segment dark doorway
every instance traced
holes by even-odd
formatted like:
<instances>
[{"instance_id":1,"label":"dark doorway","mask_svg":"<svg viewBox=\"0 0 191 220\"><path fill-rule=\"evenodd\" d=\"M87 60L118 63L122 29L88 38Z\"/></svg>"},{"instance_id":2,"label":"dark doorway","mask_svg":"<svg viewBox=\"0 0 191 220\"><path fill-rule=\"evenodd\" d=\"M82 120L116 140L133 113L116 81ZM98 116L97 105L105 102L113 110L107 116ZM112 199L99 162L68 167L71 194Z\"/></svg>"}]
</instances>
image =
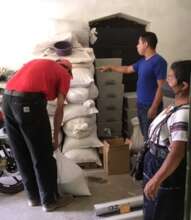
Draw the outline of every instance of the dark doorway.
<instances>
[{"instance_id":1,"label":"dark doorway","mask_svg":"<svg viewBox=\"0 0 191 220\"><path fill-rule=\"evenodd\" d=\"M136 47L140 34L145 31L145 25L136 22L131 20L129 20L120 14L110 16L106 18L95 20L90 22L90 28L96 27L98 34L98 39L94 45L92 45L96 58L122 58L122 65L128 65L133 63L139 59L140 57L137 52ZM136 89L137 74L130 75L123 75L123 82L125 85L125 92L135 91Z\"/></svg>"}]
</instances>

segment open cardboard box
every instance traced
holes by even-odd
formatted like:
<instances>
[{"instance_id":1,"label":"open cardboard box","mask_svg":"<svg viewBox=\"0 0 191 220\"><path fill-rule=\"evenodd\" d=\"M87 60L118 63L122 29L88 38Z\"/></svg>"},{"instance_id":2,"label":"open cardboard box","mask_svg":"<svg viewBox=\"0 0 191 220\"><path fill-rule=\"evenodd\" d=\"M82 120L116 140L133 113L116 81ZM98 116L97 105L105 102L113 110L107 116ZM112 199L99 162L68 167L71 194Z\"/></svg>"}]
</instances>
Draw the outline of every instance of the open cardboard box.
<instances>
[{"instance_id":1,"label":"open cardboard box","mask_svg":"<svg viewBox=\"0 0 191 220\"><path fill-rule=\"evenodd\" d=\"M103 149L103 162L104 168L106 172L108 175L123 174L128 173L130 169L129 150L129 145L125 142L123 138L114 138L112 139L108 139L103 141L104 145L102 149Z\"/></svg>"}]
</instances>

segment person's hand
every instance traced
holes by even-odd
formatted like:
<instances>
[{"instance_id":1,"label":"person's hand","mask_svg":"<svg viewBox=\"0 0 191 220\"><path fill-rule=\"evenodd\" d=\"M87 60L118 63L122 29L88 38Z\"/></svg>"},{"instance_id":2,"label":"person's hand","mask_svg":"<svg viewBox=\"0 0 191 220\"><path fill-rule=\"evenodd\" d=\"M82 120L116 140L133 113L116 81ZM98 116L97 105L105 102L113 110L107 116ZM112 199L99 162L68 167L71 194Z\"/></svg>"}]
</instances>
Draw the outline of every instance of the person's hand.
<instances>
[{"instance_id":1,"label":"person's hand","mask_svg":"<svg viewBox=\"0 0 191 220\"><path fill-rule=\"evenodd\" d=\"M147 114L148 119L154 119L156 117L157 113L157 108L150 107Z\"/></svg>"},{"instance_id":2,"label":"person's hand","mask_svg":"<svg viewBox=\"0 0 191 220\"><path fill-rule=\"evenodd\" d=\"M58 141L56 141L54 140L52 144L53 144L53 148L55 152L58 148L60 146L58 145Z\"/></svg>"},{"instance_id":3,"label":"person's hand","mask_svg":"<svg viewBox=\"0 0 191 220\"><path fill-rule=\"evenodd\" d=\"M160 185L160 184L159 182L154 179L156 178L151 178L147 184L145 185L144 189L144 193L147 198L147 199L152 200L154 200L155 199L159 189Z\"/></svg>"},{"instance_id":4,"label":"person's hand","mask_svg":"<svg viewBox=\"0 0 191 220\"><path fill-rule=\"evenodd\" d=\"M111 66L107 65L109 66L102 66L95 69L99 71L101 72L104 72L111 71Z\"/></svg>"}]
</instances>

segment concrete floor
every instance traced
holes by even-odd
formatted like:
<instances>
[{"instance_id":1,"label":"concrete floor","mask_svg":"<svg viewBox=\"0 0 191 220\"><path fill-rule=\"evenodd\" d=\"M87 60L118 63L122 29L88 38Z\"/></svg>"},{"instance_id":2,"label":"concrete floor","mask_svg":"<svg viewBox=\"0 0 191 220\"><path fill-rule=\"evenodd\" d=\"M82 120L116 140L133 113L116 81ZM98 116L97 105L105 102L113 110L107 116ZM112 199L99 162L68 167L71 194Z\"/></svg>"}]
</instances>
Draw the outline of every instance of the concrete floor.
<instances>
[{"instance_id":1,"label":"concrete floor","mask_svg":"<svg viewBox=\"0 0 191 220\"><path fill-rule=\"evenodd\" d=\"M72 203L66 207L57 210L53 212L48 213L44 213L40 207L28 207L26 198L24 192L19 193L14 195L10 195L0 194L0 210L1 220L62 220L89 220L100 219L95 216L93 204L100 203L112 201L129 197L142 194L141 185L135 182L127 175L115 175L109 176L106 182L101 184L100 179L92 178L88 178L89 186L92 196L88 197L76 197Z\"/></svg>"}]
</instances>

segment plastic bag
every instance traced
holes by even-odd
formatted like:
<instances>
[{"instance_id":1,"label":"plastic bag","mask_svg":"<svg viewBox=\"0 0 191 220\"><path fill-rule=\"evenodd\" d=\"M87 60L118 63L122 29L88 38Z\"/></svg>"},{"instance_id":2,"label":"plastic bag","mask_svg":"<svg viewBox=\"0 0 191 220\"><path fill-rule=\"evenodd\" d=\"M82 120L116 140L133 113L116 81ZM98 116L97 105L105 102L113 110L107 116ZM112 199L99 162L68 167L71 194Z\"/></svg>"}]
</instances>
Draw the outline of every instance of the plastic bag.
<instances>
[{"instance_id":1,"label":"plastic bag","mask_svg":"<svg viewBox=\"0 0 191 220\"><path fill-rule=\"evenodd\" d=\"M133 133L131 137L132 144L130 146L130 150L135 153L136 153L142 150L144 143L144 139L140 129L139 122L138 118L136 117L135 117L131 119L131 122L133 126Z\"/></svg>"},{"instance_id":2,"label":"plastic bag","mask_svg":"<svg viewBox=\"0 0 191 220\"><path fill-rule=\"evenodd\" d=\"M133 176L137 181L138 179L138 181L143 179L143 175L144 163L144 159L145 155L147 152L149 148L148 148L147 144L143 144L145 145L143 146L141 151L137 153L139 154L136 155L136 159L135 166L133 168L131 172L131 176Z\"/></svg>"}]
</instances>

